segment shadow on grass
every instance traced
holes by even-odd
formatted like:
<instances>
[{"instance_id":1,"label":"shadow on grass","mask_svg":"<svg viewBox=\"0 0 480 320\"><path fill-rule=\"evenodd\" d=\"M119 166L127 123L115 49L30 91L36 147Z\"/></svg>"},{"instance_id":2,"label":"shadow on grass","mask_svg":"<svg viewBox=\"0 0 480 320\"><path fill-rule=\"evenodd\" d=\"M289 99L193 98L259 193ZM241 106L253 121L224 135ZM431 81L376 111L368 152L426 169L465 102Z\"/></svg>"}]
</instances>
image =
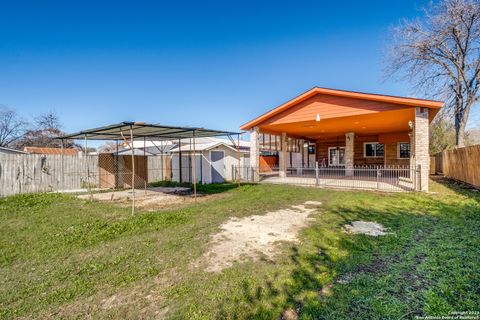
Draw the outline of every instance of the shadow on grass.
<instances>
[{"instance_id":1,"label":"shadow on grass","mask_svg":"<svg viewBox=\"0 0 480 320\"><path fill-rule=\"evenodd\" d=\"M470 197L476 199L474 200L480 201L480 190L473 187L472 186L462 182L451 179L441 176L434 175L430 177L431 181L437 182L440 186L445 188L449 190L455 194Z\"/></svg>"},{"instance_id":2,"label":"shadow on grass","mask_svg":"<svg viewBox=\"0 0 480 320\"><path fill-rule=\"evenodd\" d=\"M238 188L238 183L233 183L228 182L224 183L218 183L204 184L198 183L196 186L197 192L205 194L214 194L219 193L226 192L233 189ZM149 183L147 187L185 187L193 189L193 184L188 182L183 182L181 183L173 181L165 180L163 181L158 181ZM240 186L253 185L250 183L241 183Z\"/></svg>"},{"instance_id":3,"label":"shadow on grass","mask_svg":"<svg viewBox=\"0 0 480 320\"><path fill-rule=\"evenodd\" d=\"M234 189L238 188L238 184L236 183L213 183L211 184L198 184L197 187L197 192L203 193L206 194L213 194L226 192L231 190ZM239 185L242 186L251 185L253 184L243 183Z\"/></svg>"},{"instance_id":4,"label":"shadow on grass","mask_svg":"<svg viewBox=\"0 0 480 320\"><path fill-rule=\"evenodd\" d=\"M226 299L220 309L219 316L226 318L238 312L242 318L263 319L294 319L297 315L302 319L377 319L408 318L464 309L464 301L473 301L480 298L480 293L468 289L476 275L475 265L476 253L474 237L480 224L479 205L471 202L448 203L429 198L423 195L411 195L406 198L409 203L395 202L395 197L388 201L391 205L378 208L367 208L363 206L348 206L338 205L328 208L328 216L321 216L328 221L316 223L306 233L311 246L291 246L287 267L291 270L286 277L281 278L275 273L256 286L244 281L240 298L246 303L237 310L232 310L231 305L239 302ZM341 231L342 225L355 220L377 221L388 227L391 234L381 237L348 234ZM453 298L447 299L442 292L450 287L458 290ZM454 269L444 261L446 254L459 267ZM463 231L462 240L454 236ZM466 190L456 190L462 195Z\"/></svg>"}]
</instances>

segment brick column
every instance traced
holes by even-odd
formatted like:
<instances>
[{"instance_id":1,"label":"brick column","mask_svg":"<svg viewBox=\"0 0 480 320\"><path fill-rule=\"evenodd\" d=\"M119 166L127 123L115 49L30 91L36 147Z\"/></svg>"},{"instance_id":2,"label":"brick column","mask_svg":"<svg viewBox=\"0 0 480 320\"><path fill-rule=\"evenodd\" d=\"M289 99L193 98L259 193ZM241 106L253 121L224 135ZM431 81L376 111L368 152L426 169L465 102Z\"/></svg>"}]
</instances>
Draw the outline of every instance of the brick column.
<instances>
[{"instance_id":1,"label":"brick column","mask_svg":"<svg viewBox=\"0 0 480 320\"><path fill-rule=\"evenodd\" d=\"M258 182L259 180L259 158L260 154L259 137L259 131L258 127L255 127L251 130L250 135L250 164L252 171L252 176L253 182Z\"/></svg>"},{"instance_id":2,"label":"brick column","mask_svg":"<svg viewBox=\"0 0 480 320\"><path fill-rule=\"evenodd\" d=\"M354 174L354 132L350 132L345 134L345 172L346 176L353 176Z\"/></svg>"},{"instance_id":3,"label":"brick column","mask_svg":"<svg viewBox=\"0 0 480 320\"><path fill-rule=\"evenodd\" d=\"M286 177L287 157L287 136L285 132L284 131L281 135L281 149L279 152L279 176L282 177Z\"/></svg>"},{"instance_id":4,"label":"brick column","mask_svg":"<svg viewBox=\"0 0 480 320\"><path fill-rule=\"evenodd\" d=\"M420 180L419 187L421 191L428 192L430 159L429 154L429 112L428 108L424 108L416 107L415 113L414 136L414 149L415 169L418 169L420 165L421 173L417 176Z\"/></svg>"}]
</instances>

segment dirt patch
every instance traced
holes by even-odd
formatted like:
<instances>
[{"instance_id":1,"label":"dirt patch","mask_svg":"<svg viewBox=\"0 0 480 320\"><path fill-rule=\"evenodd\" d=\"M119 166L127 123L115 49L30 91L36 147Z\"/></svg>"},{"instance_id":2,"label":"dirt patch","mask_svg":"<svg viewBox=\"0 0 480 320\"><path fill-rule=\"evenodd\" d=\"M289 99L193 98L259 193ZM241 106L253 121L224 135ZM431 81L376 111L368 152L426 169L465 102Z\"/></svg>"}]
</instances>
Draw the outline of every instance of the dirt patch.
<instances>
[{"instance_id":1,"label":"dirt patch","mask_svg":"<svg viewBox=\"0 0 480 320\"><path fill-rule=\"evenodd\" d=\"M319 202L309 201L301 205L296 205L289 208L279 210L262 215L256 215L243 218L232 218L225 223L221 225L222 231L212 237L210 248L202 257L200 263L207 263L206 270L210 272L219 272L226 268L232 266L234 262L241 261L245 259L258 259L262 254L272 258L276 253L276 248L275 244L280 241L286 241L293 242L297 241L297 234L302 228L306 226L310 219L309 216L322 204Z\"/></svg>"},{"instance_id":2,"label":"dirt patch","mask_svg":"<svg viewBox=\"0 0 480 320\"><path fill-rule=\"evenodd\" d=\"M348 224L344 226L344 230L348 233L357 234L363 234L373 236L382 236L387 234L386 229L384 226L376 222L359 221L355 221L350 224Z\"/></svg>"},{"instance_id":3,"label":"dirt patch","mask_svg":"<svg viewBox=\"0 0 480 320\"><path fill-rule=\"evenodd\" d=\"M157 188L139 189L135 189L135 201L136 207L148 211L153 211L161 209L166 209L183 205L194 203L195 201L190 188L178 187L155 187ZM87 194L79 195L78 198L88 200L107 202L111 202L130 207L133 196L132 190L122 190L119 191L95 193L91 195ZM200 202L219 197L219 195L209 195L197 194L196 202Z\"/></svg>"}]
</instances>

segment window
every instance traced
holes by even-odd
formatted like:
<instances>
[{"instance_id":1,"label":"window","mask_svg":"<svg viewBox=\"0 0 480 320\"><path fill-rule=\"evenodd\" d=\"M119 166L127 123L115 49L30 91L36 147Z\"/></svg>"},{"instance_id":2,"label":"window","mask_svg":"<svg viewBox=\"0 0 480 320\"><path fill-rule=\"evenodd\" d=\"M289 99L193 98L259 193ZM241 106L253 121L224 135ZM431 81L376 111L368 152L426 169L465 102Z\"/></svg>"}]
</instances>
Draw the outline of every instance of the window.
<instances>
[{"instance_id":1,"label":"window","mask_svg":"<svg viewBox=\"0 0 480 320\"><path fill-rule=\"evenodd\" d=\"M383 157L384 155L384 145L376 142L370 142L364 144L364 157Z\"/></svg>"},{"instance_id":2,"label":"window","mask_svg":"<svg viewBox=\"0 0 480 320\"><path fill-rule=\"evenodd\" d=\"M345 166L345 148L343 147L338 147L340 148L334 147L330 147L328 148L329 154L329 166Z\"/></svg>"},{"instance_id":3,"label":"window","mask_svg":"<svg viewBox=\"0 0 480 320\"><path fill-rule=\"evenodd\" d=\"M410 158L410 143L398 143L398 158L403 159Z\"/></svg>"}]
</instances>

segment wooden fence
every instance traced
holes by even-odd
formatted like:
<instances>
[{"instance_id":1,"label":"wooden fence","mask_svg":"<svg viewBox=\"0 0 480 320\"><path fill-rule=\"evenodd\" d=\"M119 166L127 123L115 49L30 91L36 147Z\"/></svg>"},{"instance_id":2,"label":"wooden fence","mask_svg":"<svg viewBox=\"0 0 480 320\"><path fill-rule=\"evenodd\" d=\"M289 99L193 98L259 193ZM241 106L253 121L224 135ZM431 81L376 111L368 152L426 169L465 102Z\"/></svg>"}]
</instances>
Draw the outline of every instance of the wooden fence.
<instances>
[{"instance_id":1,"label":"wooden fence","mask_svg":"<svg viewBox=\"0 0 480 320\"><path fill-rule=\"evenodd\" d=\"M5 196L23 193L28 193L47 192L65 190L75 190L97 185L98 183L98 156L68 156L54 155L19 154L0 154L0 196Z\"/></svg>"},{"instance_id":2,"label":"wooden fence","mask_svg":"<svg viewBox=\"0 0 480 320\"><path fill-rule=\"evenodd\" d=\"M100 161L101 165L99 167L99 156L74 156L48 155L24 154L0 154L0 197L24 193L33 193L63 191L79 191L91 188L127 187L131 186L131 164L124 163L130 161L130 156L125 156L116 173L122 182L118 184L112 180L112 174L105 173L105 167L114 167L113 157L108 157L106 165L104 161ZM179 181L180 175L179 161L178 156L166 155L162 156L150 156L143 162L136 160L136 187L143 187L145 183L163 180ZM192 176L192 162L189 156L182 156L182 182L191 182ZM197 155L197 180L202 181L201 158Z\"/></svg>"},{"instance_id":3,"label":"wooden fence","mask_svg":"<svg viewBox=\"0 0 480 320\"><path fill-rule=\"evenodd\" d=\"M435 155L433 160L430 165L435 167L435 173L442 174L446 177L461 181L476 187L480 189L480 145L476 145L467 147L444 151Z\"/></svg>"}]
</instances>

